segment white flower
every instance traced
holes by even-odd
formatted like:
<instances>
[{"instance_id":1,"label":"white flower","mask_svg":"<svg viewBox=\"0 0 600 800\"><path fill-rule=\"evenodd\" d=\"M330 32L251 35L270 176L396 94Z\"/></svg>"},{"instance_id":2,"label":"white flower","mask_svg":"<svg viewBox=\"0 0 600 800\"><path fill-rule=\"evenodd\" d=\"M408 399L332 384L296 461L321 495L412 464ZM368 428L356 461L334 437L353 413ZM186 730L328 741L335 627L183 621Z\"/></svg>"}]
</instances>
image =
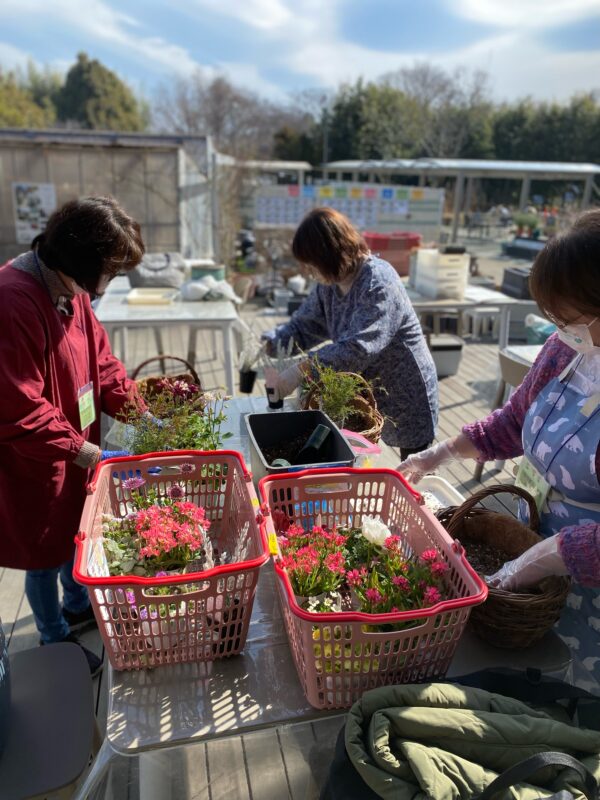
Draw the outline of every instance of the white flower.
<instances>
[{"instance_id":1,"label":"white flower","mask_svg":"<svg viewBox=\"0 0 600 800\"><path fill-rule=\"evenodd\" d=\"M379 547L383 547L385 541L391 534L390 530L383 522L379 516L375 517L365 515L362 520L361 529L362 535L371 543Z\"/></svg>"}]
</instances>

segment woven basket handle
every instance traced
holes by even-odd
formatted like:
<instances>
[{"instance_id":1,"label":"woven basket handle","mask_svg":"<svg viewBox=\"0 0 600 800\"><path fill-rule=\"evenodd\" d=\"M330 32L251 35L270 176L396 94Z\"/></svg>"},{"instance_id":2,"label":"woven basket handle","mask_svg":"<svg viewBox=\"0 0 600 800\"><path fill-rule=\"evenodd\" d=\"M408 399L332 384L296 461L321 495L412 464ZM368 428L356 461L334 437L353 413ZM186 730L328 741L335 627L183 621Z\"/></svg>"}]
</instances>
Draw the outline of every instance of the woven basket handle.
<instances>
[{"instance_id":1,"label":"woven basket handle","mask_svg":"<svg viewBox=\"0 0 600 800\"><path fill-rule=\"evenodd\" d=\"M540 523L539 514L534 499L528 492L519 487L508 485L497 485L482 489L474 494L469 498L460 506L458 506L445 526L448 533L452 534L475 505L487 497L502 493L508 493L516 495L527 502L529 509L529 526L534 532L538 532Z\"/></svg>"},{"instance_id":2,"label":"woven basket handle","mask_svg":"<svg viewBox=\"0 0 600 800\"><path fill-rule=\"evenodd\" d=\"M145 360L134 369L131 375L131 379L135 380L143 368L154 361L162 361L165 359L170 359L184 364L194 378L196 384L200 386L200 380L198 374L195 369L187 360L183 358L164 354L166 355L156 355Z\"/></svg>"}]
</instances>

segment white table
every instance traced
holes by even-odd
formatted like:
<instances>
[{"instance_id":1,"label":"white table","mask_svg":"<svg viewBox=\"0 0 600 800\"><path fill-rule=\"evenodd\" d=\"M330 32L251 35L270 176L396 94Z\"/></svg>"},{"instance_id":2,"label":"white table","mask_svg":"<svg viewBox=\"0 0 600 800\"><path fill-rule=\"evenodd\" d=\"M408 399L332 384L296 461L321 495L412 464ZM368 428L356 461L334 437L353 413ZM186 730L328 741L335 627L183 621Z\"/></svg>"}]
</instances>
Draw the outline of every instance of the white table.
<instances>
[{"instance_id":1,"label":"white table","mask_svg":"<svg viewBox=\"0 0 600 800\"><path fill-rule=\"evenodd\" d=\"M434 313L449 309L463 310L483 306L498 307L500 311L499 348L508 346L511 309L515 306L525 303L531 304L531 300L525 301L514 298L498 291L475 285L468 285L463 299L459 300L448 298L433 299L425 296L410 287L406 287L407 292L415 311L420 314L425 313Z\"/></svg>"},{"instance_id":2,"label":"white table","mask_svg":"<svg viewBox=\"0 0 600 800\"><path fill-rule=\"evenodd\" d=\"M233 347L233 331L239 324L239 319L234 303L228 300L191 302L175 299L172 303L163 305L143 305L127 303L127 295L131 288L127 277L121 276L114 279L109 286L105 295L99 302L95 310L97 318L105 327L109 335L114 350L116 333L120 329L123 333L122 338L121 359L125 362L127 358L127 328L161 327L186 324L193 327L220 331L223 340L226 386L229 394L233 394L235 384ZM188 353L188 359L195 367L195 353Z\"/></svg>"},{"instance_id":3,"label":"white table","mask_svg":"<svg viewBox=\"0 0 600 800\"><path fill-rule=\"evenodd\" d=\"M165 666L150 670L117 672L108 665L108 701L106 737L84 784L76 795L79 800L90 797L105 773L112 759L118 756L141 756L140 775L144 785L144 800L161 800L160 760L148 758L149 752L285 724L290 724L346 714L345 710L319 711L309 705L302 692L288 644L276 593L273 571L269 563L261 571L246 646L239 656L212 662ZM565 676L571 662L569 650L553 632L532 648L521 651L498 650L479 640L467 630L462 637L448 675L461 675L489 667L536 668ZM226 429L234 435L227 442L228 448L240 451L249 464L249 443L244 414L266 411L266 397L235 398L228 403ZM395 468L398 459L393 450L384 446L380 465Z\"/></svg>"},{"instance_id":4,"label":"white table","mask_svg":"<svg viewBox=\"0 0 600 800\"><path fill-rule=\"evenodd\" d=\"M511 345L505 348L505 353L512 358L530 367L531 367L542 349L543 345Z\"/></svg>"}]
</instances>

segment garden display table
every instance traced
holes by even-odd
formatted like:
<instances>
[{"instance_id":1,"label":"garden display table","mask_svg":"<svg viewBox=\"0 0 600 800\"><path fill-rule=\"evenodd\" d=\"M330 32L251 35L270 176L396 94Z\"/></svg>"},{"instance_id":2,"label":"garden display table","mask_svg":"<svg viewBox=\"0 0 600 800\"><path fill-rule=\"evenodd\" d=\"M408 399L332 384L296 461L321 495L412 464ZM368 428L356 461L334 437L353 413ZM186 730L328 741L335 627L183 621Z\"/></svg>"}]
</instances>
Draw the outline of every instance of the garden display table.
<instances>
[{"instance_id":1,"label":"garden display table","mask_svg":"<svg viewBox=\"0 0 600 800\"><path fill-rule=\"evenodd\" d=\"M118 756L142 756L158 749L170 748L281 725L334 717L342 717L346 710L320 711L309 705L302 691L288 644L277 598L272 566L268 564L262 568L246 645L240 656L213 662L172 665L149 670L117 672L108 665L108 703L106 737L86 781L75 797L82 799L92 797L111 761ZM459 645L448 676L468 673L488 667L536 668L566 678L571 660L568 648L552 633L534 647L524 651L501 651L478 640L467 631ZM238 450L248 460L249 446L244 414L266 410L266 399L254 397L230 400L226 427L234 436L227 442L229 449ZM140 778L144 786L144 800L162 797L161 758L141 758ZM384 446L380 462L381 466L396 467L398 458L392 449ZM437 495L445 482L435 477L429 485L426 478L423 487Z\"/></svg>"},{"instance_id":2,"label":"garden display table","mask_svg":"<svg viewBox=\"0 0 600 800\"><path fill-rule=\"evenodd\" d=\"M506 347L509 341L510 317L512 308L525 303L531 305L532 301L524 301L509 296L501 292L484 287L468 284L463 300L459 300L447 298L433 299L422 295L413 288L407 287L407 292L415 311L419 314L434 313L440 313L447 309L464 310L476 308L495 307L500 308L499 343L500 348Z\"/></svg>"},{"instance_id":3,"label":"garden display table","mask_svg":"<svg viewBox=\"0 0 600 800\"><path fill-rule=\"evenodd\" d=\"M160 329L166 326L187 325L196 328L204 328L220 332L223 342L225 365L225 378L228 392L233 395L235 386L233 332L240 323L234 303L230 300L212 301L183 301L177 298L168 304L158 305L129 304L126 299L131 288L127 277L120 276L114 279L109 285L105 295L99 301L95 309L97 319L106 328L114 352L116 334L119 329L122 333L121 344L121 361L127 362L127 329L132 328L148 328ZM188 355L188 361L194 365L196 354L193 352Z\"/></svg>"}]
</instances>

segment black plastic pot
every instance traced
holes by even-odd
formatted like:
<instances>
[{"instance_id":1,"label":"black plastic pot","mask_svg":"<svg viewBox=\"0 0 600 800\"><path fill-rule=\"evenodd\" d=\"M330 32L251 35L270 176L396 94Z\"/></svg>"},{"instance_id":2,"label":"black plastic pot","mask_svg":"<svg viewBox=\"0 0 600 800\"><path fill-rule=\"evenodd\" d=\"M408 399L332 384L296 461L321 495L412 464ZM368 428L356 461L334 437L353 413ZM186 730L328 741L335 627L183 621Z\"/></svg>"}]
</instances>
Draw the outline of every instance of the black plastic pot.
<instances>
[{"instance_id":1,"label":"black plastic pot","mask_svg":"<svg viewBox=\"0 0 600 800\"><path fill-rule=\"evenodd\" d=\"M240 370L239 373L239 389L241 393L245 393L249 394L252 393L257 375L257 372L253 370L244 371Z\"/></svg>"},{"instance_id":2,"label":"black plastic pot","mask_svg":"<svg viewBox=\"0 0 600 800\"><path fill-rule=\"evenodd\" d=\"M275 410L282 409L284 404L284 399L282 398L275 400L271 399L276 395L275 389L271 387L267 387L266 391L269 409Z\"/></svg>"},{"instance_id":3,"label":"black plastic pot","mask_svg":"<svg viewBox=\"0 0 600 800\"><path fill-rule=\"evenodd\" d=\"M354 466L354 454L348 443L337 427L326 414L319 410L308 410L306 411L285 411L277 414L265 413L255 413L246 415L245 419L249 434L251 468L255 482L268 474L273 474L297 471L309 468ZM263 448L268 448L283 441L290 441L305 434L310 434L319 423L331 428L332 434L327 439L322 452L320 462L294 466L272 466L266 460L263 453Z\"/></svg>"}]
</instances>

